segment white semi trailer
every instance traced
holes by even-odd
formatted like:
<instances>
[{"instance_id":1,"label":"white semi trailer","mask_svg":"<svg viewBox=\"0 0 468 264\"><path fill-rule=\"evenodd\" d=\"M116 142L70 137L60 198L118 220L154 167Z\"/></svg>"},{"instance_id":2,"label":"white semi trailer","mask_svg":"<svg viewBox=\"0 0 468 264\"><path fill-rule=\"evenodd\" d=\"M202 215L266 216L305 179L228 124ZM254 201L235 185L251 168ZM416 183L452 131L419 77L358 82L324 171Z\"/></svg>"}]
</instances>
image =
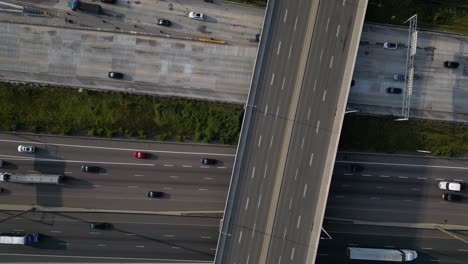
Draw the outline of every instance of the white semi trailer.
<instances>
[{"instance_id":1,"label":"white semi trailer","mask_svg":"<svg viewBox=\"0 0 468 264\"><path fill-rule=\"evenodd\" d=\"M61 183L63 179L63 175L43 174L23 174L17 173L19 174L7 173L0 173L0 181L5 182L18 183L27 184L31 184L35 183L40 184L59 184Z\"/></svg>"},{"instance_id":2,"label":"white semi trailer","mask_svg":"<svg viewBox=\"0 0 468 264\"><path fill-rule=\"evenodd\" d=\"M404 249L391 249L367 248L351 247L347 247L347 254L351 260L365 260L384 261L403 262L407 262L415 260L418 256L416 251L412 250Z\"/></svg>"},{"instance_id":3,"label":"white semi trailer","mask_svg":"<svg viewBox=\"0 0 468 264\"><path fill-rule=\"evenodd\" d=\"M39 235L36 233L22 234L24 233L1 233L0 236L0 244L22 245L26 245L38 243L39 239Z\"/></svg>"}]
</instances>

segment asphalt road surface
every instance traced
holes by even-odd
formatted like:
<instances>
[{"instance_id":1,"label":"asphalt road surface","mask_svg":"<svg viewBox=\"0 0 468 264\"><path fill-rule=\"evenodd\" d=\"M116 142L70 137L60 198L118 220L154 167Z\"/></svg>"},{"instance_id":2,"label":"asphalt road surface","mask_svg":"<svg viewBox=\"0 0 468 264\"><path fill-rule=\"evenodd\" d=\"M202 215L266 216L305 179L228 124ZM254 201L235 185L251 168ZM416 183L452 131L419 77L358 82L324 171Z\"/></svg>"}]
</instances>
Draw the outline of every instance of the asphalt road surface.
<instances>
[{"instance_id":1,"label":"asphalt road surface","mask_svg":"<svg viewBox=\"0 0 468 264\"><path fill-rule=\"evenodd\" d=\"M464 239L468 239L468 217L465 213L468 207L468 193L466 189L459 193L464 198L459 202L442 201L441 194L450 192L438 189L438 183L443 180L450 181L467 182L468 162L464 159L441 159L428 157L387 155L361 155L340 153L337 158L326 211L324 227L334 240L320 240L318 263L328 263L345 258L345 246L358 245L364 247L389 247L415 249L420 256L415 263L428 263L428 261L438 261L442 263L464 263L468 257L468 246L464 242L436 229L436 225ZM360 168L351 170L350 164Z\"/></svg>"},{"instance_id":2,"label":"asphalt road surface","mask_svg":"<svg viewBox=\"0 0 468 264\"><path fill-rule=\"evenodd\" d=\"M240 146L233 177L238 177L237 186L231 187L216 259L216 263L276 263L286 261L292 263L313 263L322 220L329 181L344 109L355 55L364 14L365 0L358 9L359 1L277 1L270 2L271 10L267 12L265 24L270 26L264 30L258 61L264 56L264 61L257 63L258 78L254 72L254 81L247 107L252 113L247 131L242 133L246 144ZM269 15L273 18L270 24Z\"/></svg>"},{"instance_id":3,"label":"asphalt road surface","mask_svg":"<svg viewBox=\"0 0 468 264\"><path fill-rule=\"evenodd\" d=\"M93 209L148 211L211 211L222 212L226 197L235 148L227 146L213 146L207 145L158 143L147 141L105 140L84 138L35 136L24 134L0 134L1 153L0 158L5 162L1 172L22 173L64 173L66 177L63 185L26 185L10 183L1 183L1 187L7 190L2 197L2 203L10 205L33 205ZM36 146L37 150L34 154L20 153L16 150L19 144ZM79 171L82 165L97 166L101 170L97 173L87 173ZM147 191L162 191L166 195L161 199L153 199L146 196ZM149 159L137 159L133 157L134 151L143 151L152 155ZM214 165L201 165L200 158L215 158L219 162Z\"/></svg>"},{"instance_id":4,"label":"asphalt road surface","mask_svg":"<svg viewBox=\"0 0 468 264\"><path fill-rule=\"evenodd\" d=\"M220 218L206 218L126 214L99 213L29 212L4 221L2 220L20 212L2 211L0 215L1 220L0 227L1 232L39 233L39 243L32 245L0 245L0 252L1 262L74 262L78 263L91 262L106 262L121 263L125 262L176 263L207 263L214 258ZM112 227L108 230L96 229L90 229L90 223L109 223Z\"/></svg>"}]
</instances>

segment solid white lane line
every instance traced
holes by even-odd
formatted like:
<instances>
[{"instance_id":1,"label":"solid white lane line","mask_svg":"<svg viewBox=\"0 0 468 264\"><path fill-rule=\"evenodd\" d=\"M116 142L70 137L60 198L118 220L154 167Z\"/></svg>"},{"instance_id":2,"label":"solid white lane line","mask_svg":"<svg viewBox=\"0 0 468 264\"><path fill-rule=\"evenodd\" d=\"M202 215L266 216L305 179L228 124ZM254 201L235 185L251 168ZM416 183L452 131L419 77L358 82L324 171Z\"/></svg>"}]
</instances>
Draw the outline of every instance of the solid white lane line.
<instances>
[{"instance_id":1,"label":"solid white lane line","mask_svg":"<svg viewBox=\"0 0 468 264\"><path fill-rule=\"evenodd\" d=\"M280 40L278 46L277 51L277 55L279 55L281 47L281 42Z\"/></svg>"},{"instance_id":2,"label":"solid white lane line","mask_svg":"<svg viewBox=\"0 0 468 264\"><path fill-rule=\"evenodd\" d=\"M202 155L225 156L230 156L235 157L236 154L223 154L217 153L195 152L168 151L150 150L136 149L122 148L106 147L102 147L87 145L58 144L56 143L45 143L30 141L26 141L10 140L0 139L0 142L7 142L26 143L39 145L56 146L83 148L97 149L106 150L133 151L138 151L154 153L164 153L177 154L198 155ZM17 158L32 160L30 159L38 160L53 161L66 162L71 163L69 162L84 163L102 163L109 164L106 162L84 161L58 160L59 159L41 159L25 157L19 157ZM123 164L146 165L146 166L150 165L154 166L154 164L125 163L121 163ZM113 165L114 163L108 163ZM115 163L116 164L120 163Z\"/></svg>"},{"instance_id":3,"label":"solid white lane line","mask_svg":"<svg viewBox=\"0 0 468 264\"><path fill-rule=\"evenodd\" d=\"M256 170L255 165L252 170L252 174L251 177L253 180L255 173L255 168Z\"/></svg>"}]
</instances>

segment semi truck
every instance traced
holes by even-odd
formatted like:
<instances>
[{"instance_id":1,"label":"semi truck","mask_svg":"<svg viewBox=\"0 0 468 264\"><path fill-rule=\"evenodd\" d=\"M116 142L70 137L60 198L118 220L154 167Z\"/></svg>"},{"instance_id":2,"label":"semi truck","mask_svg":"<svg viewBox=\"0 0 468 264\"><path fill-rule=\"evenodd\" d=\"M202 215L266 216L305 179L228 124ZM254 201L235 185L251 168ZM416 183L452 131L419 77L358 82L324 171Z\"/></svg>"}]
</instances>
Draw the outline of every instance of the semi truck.
<instances>
[{"instance_id":1,"label":"semi truck","mask_svg":"<svg viewBox=\"0 0 468 264\"><path fill-rule=\"evenodd\" d=\"M384 261L403 262L407 262L415 260L418 256L416 251L407 249L393 249L367 248L351 247L347 247L347 254L351 260L365 260Z\"/></svg>"},{"instance_id":2,"label":"semi truck","mask_svg":"<svg viewBox=\"0 0 468 264\"><path fill-rule=\"evenodd\" d=\"M26 234L22 233L1 233L0 236L0 244L22 245L26 245L38 243L39 239L39 235L36 233L30 233Z\"/></svg>"},{"instance_id":3,"label":"semi truck","mask_svg":"<svg viewBox=\"0 0 468 264\"><path fill-rule=\"evenodd\" d=\"M0 173L0 181L5 182L18 183L27 184L31 184L35 183L40 184L60 184L63 180L63 175L59 174L55 175L56 174L19 174L21 173L16 174L5 172L7 173Z\"/></svg>"},{"instance_id":4,"label":"semi truck","mask_svg":"<svg viewBox=\"0 0 468 264\"><path fill-rule=\"evenodd\" d=\"M84 2L77 0L69 0L68 5L72 10L78 10L84 12L86 12L96 14L101 14L102 12L102 7L100 6L101 5Z\"/></svg>"}]
</instances>

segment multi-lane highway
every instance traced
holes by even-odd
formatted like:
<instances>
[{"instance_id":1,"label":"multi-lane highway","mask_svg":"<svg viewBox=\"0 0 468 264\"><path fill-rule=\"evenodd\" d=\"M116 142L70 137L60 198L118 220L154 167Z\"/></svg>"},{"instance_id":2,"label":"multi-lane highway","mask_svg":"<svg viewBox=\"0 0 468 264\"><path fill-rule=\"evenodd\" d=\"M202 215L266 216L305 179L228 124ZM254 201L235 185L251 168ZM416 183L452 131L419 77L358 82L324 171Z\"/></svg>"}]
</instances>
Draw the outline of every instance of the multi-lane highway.
<instances>
[{"instance_id":1,"label":"multi-lane highway","mask_svg":"<svg viewBox=\"0 0 468 264\"><path fill-rule=\"evenodd\" d=\"M17 211L2 211L0 215L2 232L37 232L40 236L40 243L32 246L22 246L0 245L0 256L3 262L35 261L44 262L111 262L190 263L207 263L214 257L219 226L219 218L180 217L134 214L45 212L29 212L5 221L2 220L18 213ZM113 227L108 230L90 229L90 223L110 223Z\"/></svg>"},{"instance_id":2,"label":"multi-lane highway","mask_svg":"<svg viewBox=\"0 0 468 264\"><path fill-rule=\"evenodd\" d=\"M329 183L344 111L352 71L367 1L270 1L266 16L262 40L255 70L235 166L216 258L216 263L276 263L284 261L295 263L309 263L314 262Z\"/></svg>"},{"instance_id":3,"label":"multi-lane highway","mask_svg":"<svg viewBox=\"0 0 468 264\"><path fill-rule=\"evenodd\" d=\"M5 162L3 172L64 173L67 179L62 186L30 186L2 183L2 187L8 190L11 195L3 196L2 201L7 204L24 205L38 204L36 205L60 207L155 211L221 211L224 205L235 148L204 145L178 144L162 144L150 142L99 140L20 135L1 134L2 152L0 156ZM19 144L36 146L37 150L35 154L18 153L17 148ZM156 201L145 196L148 191L161 191L166 193L166 198ZM91 165L101 168L100 173L87 173L79 171L82 165ZM135 159L133 155L134 151L143 151L151 154L150 159ZM220 161L214 165L202 165L199 160L204 157L211 157Z\"/></svg>"},{"instance_id":4,"label":"multi-lane highway","mask_svg":"<svg viewBox=\"0 0 468 264\"><path fill-rule=\"evenodd\" d=\"M421 254L416 263L425 263L429 260L438 261L442 263L464 263L468 257L468 245L461 241L435 228L436 225L464 239L468 239L468 217L465 213L468 207L468 191L462 190L463 201L457 202L444 201L440 195L449 192L438 189L438 183L443 180L450 181L468 182L468 163L463 159L439 159L428 157L412 156L347 154L338 154L326 211L324 226L334 240L321 240L318 263L326 263L346 259L345 246L356 245L367 247L389 247L414 249ZM359 167L351 169L351 165Z\"/></svg>"}]
</instances>

